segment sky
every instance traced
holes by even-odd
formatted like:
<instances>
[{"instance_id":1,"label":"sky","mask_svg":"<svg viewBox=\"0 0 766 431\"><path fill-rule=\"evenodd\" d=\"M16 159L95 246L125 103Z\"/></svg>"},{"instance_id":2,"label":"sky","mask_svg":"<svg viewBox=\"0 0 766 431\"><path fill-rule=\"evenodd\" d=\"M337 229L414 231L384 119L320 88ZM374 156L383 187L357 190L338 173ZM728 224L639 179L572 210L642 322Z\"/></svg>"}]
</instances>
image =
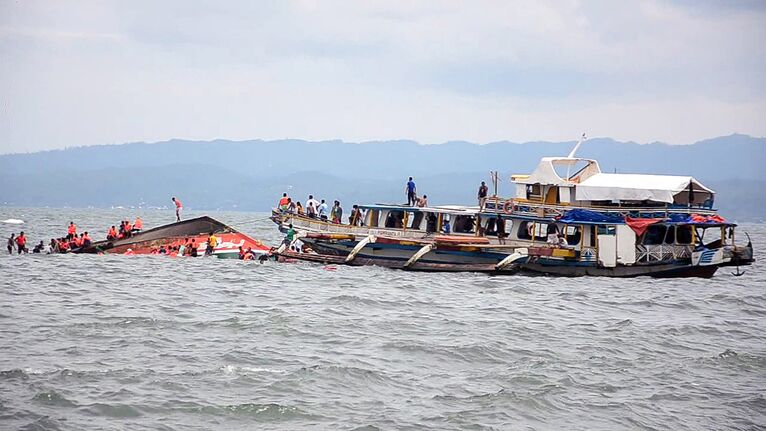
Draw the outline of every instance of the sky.
<instances>
[{"instance_id":1,"label":"sky","mask_svg":"<svg viewBox=\"0 0 766 431\"><path fill-rule=\"evenodd\" d=\"M677 145L736 132L766 137L766 1L677 0L537 1L332 1L68 1L0 0L0 153L27 152L76 146L173 139L285 139L369 141L409 138L428 145L456 140L484 143L499 141L575 140L581 133L643 143L659 141Z\"/></svg>"}]
</instances>

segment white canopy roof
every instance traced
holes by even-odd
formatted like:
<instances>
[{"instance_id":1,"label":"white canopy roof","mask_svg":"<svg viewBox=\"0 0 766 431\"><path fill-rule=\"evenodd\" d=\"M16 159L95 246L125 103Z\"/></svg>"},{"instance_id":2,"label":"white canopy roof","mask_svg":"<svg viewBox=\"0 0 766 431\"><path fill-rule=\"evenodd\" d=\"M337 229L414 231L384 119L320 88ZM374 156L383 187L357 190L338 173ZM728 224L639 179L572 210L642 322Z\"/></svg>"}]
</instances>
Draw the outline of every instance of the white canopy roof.
<instances>
[{"instance_id":1,"label":"white canopy roof","mask_svg":"<svg viewBox=\"0 0 766 431\"><path fill-rule=\"evenodd\" d=\"M526 184L561 185L571 185L574 183L566 178L562 178L556 171L556 167L572 169L570 175L576 174L578 169L583 169L577 176L580 178L586 178L601 171L598 164L595 160L579 158L559 157L543 157L535 169L529 176L521 176L515 179L515 183Z\"/></svg>"},{"instance_id":2,"label":"white canopy roof","mask_svg":"<svg viewBox=\"0 0 766 431\"><path fill-rule=\"evenodd\" d=\"M586 179L576 186L576 199L586 201L613 201L618 200L649 201L674 203L674 196L683 191L688 191L691 183L693 192L715 193L690 176L677 176L655 175L598 173Z\"/></svg>"}]
</instances>

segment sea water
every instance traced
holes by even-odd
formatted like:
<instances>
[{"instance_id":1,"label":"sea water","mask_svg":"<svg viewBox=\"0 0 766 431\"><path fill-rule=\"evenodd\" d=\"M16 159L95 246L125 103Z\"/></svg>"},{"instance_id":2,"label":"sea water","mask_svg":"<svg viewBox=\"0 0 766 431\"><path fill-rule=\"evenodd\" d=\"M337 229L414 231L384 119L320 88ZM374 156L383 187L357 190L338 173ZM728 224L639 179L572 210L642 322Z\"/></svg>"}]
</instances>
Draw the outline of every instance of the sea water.
<instances>
[{"instance_id":1,"label":"sea water","mask_svg":"<svg viewBox=\"0 0 766 431\"><path fill-rule=\"evenodd\" d=\"M0 256L0 429L71 430L94 429L132 430L255 429L583 429L754 429L766 427L766 285L763 264L758 262L741 277L732 276L733 268L723 268L713 279L649 279L564 278L411 273L374 267L352 267L157 256L4 254ZM1 238L24 229L32 245L64 235L71 220L97 240L121 220L141 215L147 228L174 221L174 211L41 209L0 208L0 220L21 219L23 224L0 223ZM274 245L281 237L264 213L211 212L213 217ZM757 259L766 245L765 225L742 225L738 232L752 235Z\"/></svg>"}]
</instances>

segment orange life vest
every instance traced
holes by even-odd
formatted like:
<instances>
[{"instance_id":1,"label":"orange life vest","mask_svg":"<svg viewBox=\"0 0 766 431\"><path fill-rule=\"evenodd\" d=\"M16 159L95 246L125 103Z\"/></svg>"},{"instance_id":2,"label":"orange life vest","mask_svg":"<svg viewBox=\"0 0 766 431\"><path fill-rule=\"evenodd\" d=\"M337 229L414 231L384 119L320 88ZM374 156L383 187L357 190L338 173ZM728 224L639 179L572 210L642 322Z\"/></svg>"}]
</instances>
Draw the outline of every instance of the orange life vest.
<instances>
[{"instance_id":1,"label":"orange life vest","mask_svg":"<svg viewBox=\"0 0 766 431\"><path fill-rule=\"evenodd\" d=\"M72 235L76 234L76 225L72 224L71 223L68 227L68 234L72 234Z\"/></svg>"},{"instance_id":2,"label":"orange life vest","mask_svg":"<svg viewBox=\"0 0 766 431\"><path fill-rule=\"evenodd\" d=\"M140 230L141 230L143 226L142 221L140 218L137 218L134 224L134 228Z\"/></svg>"}]
</instances>

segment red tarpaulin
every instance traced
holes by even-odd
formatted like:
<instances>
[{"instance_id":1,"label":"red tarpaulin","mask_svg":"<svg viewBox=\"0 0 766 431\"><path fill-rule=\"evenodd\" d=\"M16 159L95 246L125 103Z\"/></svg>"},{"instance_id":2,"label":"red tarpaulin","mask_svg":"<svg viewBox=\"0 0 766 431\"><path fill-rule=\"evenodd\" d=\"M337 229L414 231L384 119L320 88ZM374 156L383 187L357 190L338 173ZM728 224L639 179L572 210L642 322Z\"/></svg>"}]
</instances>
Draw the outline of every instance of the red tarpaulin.
<instances>
[{"instance_id":1,"label":"red tarpaulin","mask_svg":"<svg viewBox=\"0 0 766 431\"><path fill-rule=\"evenodd\" d=\"M650 225L660 222L665 220L662 218L637 218L625 217L625 222L639 237L647 230Z\"/></svg>"}]
</instances>

